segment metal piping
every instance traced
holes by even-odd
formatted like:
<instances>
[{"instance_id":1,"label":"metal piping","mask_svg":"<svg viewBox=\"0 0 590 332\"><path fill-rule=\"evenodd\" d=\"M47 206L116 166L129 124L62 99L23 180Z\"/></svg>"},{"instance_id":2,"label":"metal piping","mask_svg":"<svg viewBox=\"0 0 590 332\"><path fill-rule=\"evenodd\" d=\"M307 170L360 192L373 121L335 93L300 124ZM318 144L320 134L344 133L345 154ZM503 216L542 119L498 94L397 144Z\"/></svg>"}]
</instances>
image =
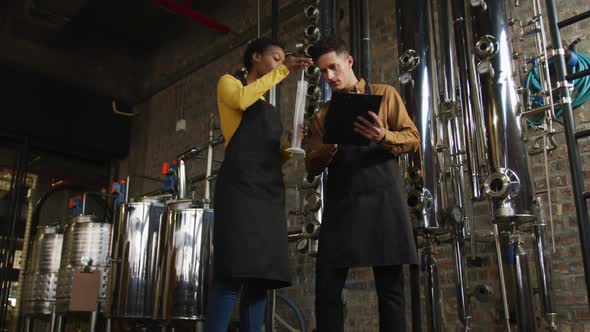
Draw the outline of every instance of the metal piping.
<instances>
[{"instance_id":1,"label":"metal piping","mask_svg":"<svg viewBox=\"0 0 590 332\"><path fill-rule=\"evenodd\" d=\"M212 112L209 117L209 144L207 149L208 151L207 157L206 174L206 178L209 179L212 173L213 153L214 140L213 136L214 124L214 117ZM209 209L211 200L210 197L211 196L210 191L210 182L208 179L205 183L204 206L205 209Z\"/></svg>"},{"instance_id":2,"label":"metal piping","mask_svg":"<svg viewBox=\"0 0 590 332\"><path fill-rule=\"evenodd\" d=\"M422 332L422 325L421 323L422 317L421 313L420 288L419 265L415 264L410 266L410 283L412 320L412 332Z\"/></svg>"},{"instance_id":3,"label":"metal piping","mask_svg":"<svg viewBox=\"0 0 590 332\"><path fill-rule=\"evenodd\" d=\"M513 246L514 254L514 279L516 283L517 313L517 318L519 331L536 332L534 309L532 301L532 291L530 283L530 275L526 251L524 249L520 235L518 231L514 230L514 237L511 244Z\"/></svg>"},{"instance_id":4,"label":"metal piping","mask_svg":"<svg viewBox=\"0 0 590 332\"><path fill-rule=\"evenodd\" d=\"M437 263L433 252L434 248L433 239L432 237L426 237L426 247L423 249L422 254L425 272L425 287L427 311L428 329L429 332L440 332L444 331L442 312L442 302Z\"/></svg>"},{"instance_id":5,"label":"metal piping","mask_svg":"<svg viewBox=\"0 0 590 332\"><path fill-rule=\"evenodd\" d=\"M557 316L554 299L552 283L551 260L547 248L546 225L544 215L543 202L541 198L537 196L535 205L537 218L535 223L533 225L533 235L535 254L537 269L537 277L539 284L539 289L544 316L550 331L557 331L556 320Z\"/></svg>"},{"instance_id":6,"label":"metal piping","mask_svg":"<svg viewBox=\"0 0 590 332\"><path fill-rule=\"evenodd\" d=\"M361 75L367 82L371 82L371 60L370 37L369 7L369 0L361 0L360 7L360 14L361 34L360 46L361 48Z\"/></svg>"},{"instance_id":7,"label":"metal piping","mask_svg":"<svg viewBox=\"0 0 590 332\"><path fill-rule=\"evenodd\" d=\"M483 115L486 131L487 155L486 161L488 176L484 183L487 195L494 207L493 214L495 222L522 222L534 219L532 212L533 190L529 167L527 150L520 116L520 100L516 90L516 84L513 78L512 49L505 1L488 1L486 10L480 4L472 9L473 28L476 41L474 46L478 62L477 66L478 76L482 87Z\"/></svg>"},{"instance_id":8,"label":"metal piping","mask_svg":"<svg viewBox=\"0 0 590 332\"><path fill-rule=\"evenodd\" d=\"M272 11L271 20L271 38L274 40L278 40L279 26L279 5L278 0L272 0L271 7L271 13ZM271 90L271 102L280 113L280 85L274 85Z\"/></svg>"},{"instance_id":9,"label":"metal piping","mask_svg":"<svg viewBox=\"0 0 590 332\"><path fill-rule=\"evenodd\" d=\"M506 280L504 272L501 242L500 242L498 226L497 224L493 224L494 242L495 240L496 256L497 262L500 282L500 286L502 302L504 312L505 326L508 332L511 332L510 318L510 314L507 295L507 291Z\"/></svg>"},{"instance_id":10,"label":"metal piping","mask_svg":"<svg viewBox=\"0 0 590 332\"><path fill-rule=\"evenodd\" d=\"M478 132L484 127L479 125L479 88L471 74L472 72L472 53L470 45L471 41L471 31L466 7L464 1L460 0L453 0L453 12L456 49L458 76L461 94L461 109L464 125L466 149L468 162L468 167L473 198L478 200L483 198L480 181L482 177L480 173L480 167L482 139L483 135Z\"/></svg>"},{"instance_id":11,"label":"metal piping","mask_svg":"<svg viewBox=\"0 0 590 332\"><path fill-rule=\"evenodd\" d=\"M463 257L464 237L463 230L464 232L464 225L460 222L456 222L454 226L452 249L455 268L456 284L457 308L460 321L463 323L465 330L469 330L471 314L469 295L467 292L468 287L467 276L465 269L465 262Z\"/></svg>"},{"instance_id":12,"label":"metal piping","mask_svg":"<svg viewBox=\"0 0 590 332\"><path fill-rule=\"evenodd\" d=\"M557 82L560 86L561 105L563 110L562 119L564 123L564 127L572 184L582 253L584 268L584 273L588 302L590 304L590 232L588 212L586 201L583 196L584 192L584 179L582 173L578 142L575 136L575 126L570 92L565 78L567 74L566 66L563 47L558 25L558 16L554 0L546 0L546 5L548 16L549 29L552 41L552 47L557 53L555 56L556 61L555 66L557 74Z\"/></svg>"},{"instance_id":13,"label":"metal piping","mask_svg":"<svg viewBox=\"0 0 590 332\"><path fill-rule=\"evenodd\" d=\"M360 32L359 15L360 9L358 0L349 0L349 16L350 34L349 32L350 40L350 53L354 60L353 65L353 69L354 73L358 75L360 72L361 55L360 54Z\"/></svg>"},{"instance_id":14,"label":"metal piping","mask_svg":"<svg viewBox=\"0 0 590 332\"><path fill-rule=\"evenodd\" d=\"M448 108L454 108L456 101L455 67L455 44L453 32L453 20L451 4L451 0L438 0L438 9L439 25L438 34L440 43L439 48L440 61L442 65L440 72L442 85L442 101L446 106Z\"/></svg>"},{"instance_id":15,"label":"metal piping","mask_svg":"<svg viewBox=\"0 0 590 332\"><path fill-rule=\"evenodd\" d=\"M436 116L439 112L438 94L436 69L434 63L432 13L431 2L426 0L416 0L414 1L398 1L396 5L398 28L398 38L400 53L400 93L412 118L420 133L420 152L409 154L405 181L409 188L408 197L408 205L412 211L412 218L419 233L423 231L438 231L444 228L442 216L443 203L441 199L441 178L440 165L437 149L439 145L438 120Z\"/></svg>"}]
</instances>

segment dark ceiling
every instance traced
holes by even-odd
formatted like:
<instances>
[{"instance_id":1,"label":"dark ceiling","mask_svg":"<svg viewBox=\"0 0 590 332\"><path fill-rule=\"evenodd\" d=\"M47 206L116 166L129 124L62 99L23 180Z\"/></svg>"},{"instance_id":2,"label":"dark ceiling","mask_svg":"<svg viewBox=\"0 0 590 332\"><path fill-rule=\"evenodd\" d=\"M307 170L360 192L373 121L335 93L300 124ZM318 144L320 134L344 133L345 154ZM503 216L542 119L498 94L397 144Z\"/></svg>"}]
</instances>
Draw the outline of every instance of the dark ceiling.
<instances>
[{"instance_id":1,"label":"dark ceiling","mask_svg":"<svg viewBox=\"0 0 590 332\"><path fill-rule=\"evenodd\" d=\"M9 12L16 26L10 31L18 37L42 43L49 47L64 49L73 52L85 52L96 56L106 52L115 52L141 59L149 57L152 52L173 39L180 34L198 26L204 30L208 28L189 18L171 10L152 0L29 0L19 2L25 6L21 8L14 6ZM227 2L205 1L193 1L188 4L183 0L176 0L180 6L190 5L190 9L206 15Z\"/></svg>"},{"instance_id":2,"label":"dark ceiling","mask_svg":"<svg viewBox=\"0 0 590 332\"><path fill-rule=\"evenodd\" d=\"M31 70L74 83L78 83L93 90L92 84L99 86L96 92L109 95L120 100L130 101L141 94L139 82L148 79L153 54L181 36L192 35L222 34L201 22L188 16L185 11L195 12L223 24L222 14L224 6L231 6L232 1L144 0L5 0L0 3L0 55L0 65L19 65Z\"/></svg>"},{"instance_id":3,"label":"dark ceiling","mask_svg":"<svg viewBox=\"0 0 590 332\"><path fill-rule=\"evenodd\" d=\"M27 136L47 145L47 149L60 149L87 158L103 160L125 156L128 137L128 119L112 114L111 101L116 100L122 108L145 94L143 82L151 80L151 66L156 52L167 52L166 45L187 36L204 36L221 33L186 14L196 12L217 21L219 15L232 1L135 0L1 0L0 5L0 79L1 94L11 111L0 127L0 137ZM101 132L116 131L116 135L101 139ZM103 146L114 146L119 148L107 150Z\"/></svg>"},{"instance_id":4,"label":"dark ceiling","mask_svg":"<svg viewBox=\"0 0 590 332\"><path fill-rule=\"evenodd\" d=\"M114 51L122 55L140 59L146 59L156 50L176 35L186 29L187 24L194 24L175 13L169 11L150 1L124 1L102 0L100 1L90 1L74 16L68 19L62 30L48 36L43 42L74 52L83 52L96 55ZM36 0L34 1L55 2L47 0ZM39 20L43 17L39 14Z\"/></svg>"}]
</instances>

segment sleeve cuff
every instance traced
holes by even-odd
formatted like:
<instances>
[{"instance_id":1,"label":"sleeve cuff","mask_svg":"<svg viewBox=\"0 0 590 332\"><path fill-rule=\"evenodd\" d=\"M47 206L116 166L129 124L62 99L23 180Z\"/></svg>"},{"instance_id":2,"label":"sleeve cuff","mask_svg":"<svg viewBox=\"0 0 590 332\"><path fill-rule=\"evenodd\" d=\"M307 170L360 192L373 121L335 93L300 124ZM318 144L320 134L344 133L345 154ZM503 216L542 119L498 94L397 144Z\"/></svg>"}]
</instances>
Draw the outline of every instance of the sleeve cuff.
<instances>
[{"instance_id":1,"label":"sleeve cuff","mask_svg":"<svg viewBox=\"0 0 590 332\"><path fill-rule=\"evenodd\" d=\"M279 65L278 69L279 73L280 73L285 76L287 76L289 74L289 70L284 64L280 64L282 65Z\"/></svg>"}]
</instances>

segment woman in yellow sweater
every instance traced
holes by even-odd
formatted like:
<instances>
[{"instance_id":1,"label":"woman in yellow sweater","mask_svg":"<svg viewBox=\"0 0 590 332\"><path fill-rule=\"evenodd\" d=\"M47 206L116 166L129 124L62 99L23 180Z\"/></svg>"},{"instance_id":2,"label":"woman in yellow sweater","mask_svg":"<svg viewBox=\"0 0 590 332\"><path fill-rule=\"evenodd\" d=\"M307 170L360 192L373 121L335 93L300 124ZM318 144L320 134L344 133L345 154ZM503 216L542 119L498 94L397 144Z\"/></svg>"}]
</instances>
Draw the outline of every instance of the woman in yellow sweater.
<instances>
[{"instance_id":1,"label":"woman in yellow sweater","mask_svg":"<svg viewBox=\"0 0 590 332\"><path fill-rule=\"evenodd\" d=\"M220 78L217 89L217 103L221 121L222 132L226 140L225 157L216 182L215 198L214 247L215 252L214 279L210 292L206 328L206 332L226 332L235 301L241 288L240 311L240 331L247 332L262 331L266 290L289 286L284 184L281 169L282 160L281 141L283 130L278 111L264 99L263 95L288 75L290 71L304 68L311 63L311 59L285 55L282 45L267 38L259 38L248 45L244 55L244 67L247 71L247 75L225 75Z\"/></svg>"}]
</instances>

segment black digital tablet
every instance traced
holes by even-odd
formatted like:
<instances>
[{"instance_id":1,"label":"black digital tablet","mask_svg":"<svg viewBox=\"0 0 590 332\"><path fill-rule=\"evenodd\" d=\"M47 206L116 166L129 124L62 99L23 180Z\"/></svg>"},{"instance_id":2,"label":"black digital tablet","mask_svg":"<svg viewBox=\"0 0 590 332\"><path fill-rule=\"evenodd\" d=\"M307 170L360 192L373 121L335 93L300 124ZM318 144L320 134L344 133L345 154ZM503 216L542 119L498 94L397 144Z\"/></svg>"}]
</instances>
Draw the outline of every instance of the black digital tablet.
<instances>
[{"instance_id":1,"label":"black digital tablet","mask_svg":"<svg viewBox=\"0 0 590 332\"><path fill-rule=\"evenodd\" d=\"M373 123L373 118L367 113L371 111L378 115L383 96L379 95L373 95L350 93L333 93L325 120L325 128L324 143L329 144L350 144L361 145L368 144L370 141L358 133L354 131L354 122L357 121L357 116L362 116Z\"/></svg>"}]
</instances>

